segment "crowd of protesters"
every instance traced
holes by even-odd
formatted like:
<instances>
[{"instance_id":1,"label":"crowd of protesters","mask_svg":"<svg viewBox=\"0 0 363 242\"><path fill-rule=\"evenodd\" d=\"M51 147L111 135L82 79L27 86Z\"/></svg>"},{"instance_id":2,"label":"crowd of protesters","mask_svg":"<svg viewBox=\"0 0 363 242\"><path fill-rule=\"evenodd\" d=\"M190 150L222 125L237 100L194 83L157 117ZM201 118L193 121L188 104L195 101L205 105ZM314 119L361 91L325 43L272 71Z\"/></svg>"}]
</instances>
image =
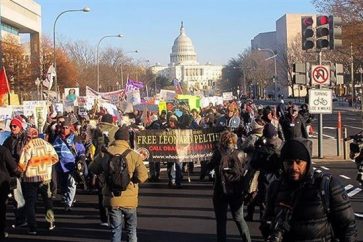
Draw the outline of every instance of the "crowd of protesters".
<instances>
[{"instance_id":1,"label":"crowd of protesters","mask_svg":"<svg viewBox=\"0 0 363 242\"><path fill-rule=\"evenodd\" d=\"M129 225L126 229L130 241L136 241L136 213L138 188L133 185L128 188L127 199L113 198L107 190L103 173L107 170L107 152L116 153L133 148L133 133L145 129L155 130L216 128L222 131L221 138L211 160L201 162L200 180L211 179L215 183L213 201L217 224L217 241L226 241L227 210L229 205L243 241L251 241L247 220L252 222L256 205L260 208L260 219L266 223L277 216L271 208L274 199L267 200L266 196L272 184L278 183L275 193L279 194L280 181L284 182L281 200L285 192L301 185L293 182L287 178L293 170L294 160L308 162L311 171L311 151L306 147L304 142L296 143L300 139L308 139L311 132L311 117L306 104L299 107L291 103L285 104L283 100L276 106L265 106L257 105L251 100L225 101L223 105L210 105L201 109L190 109L186 103L179 103L176 110L156 112L138 111L121 115L121 120L117 120L103 108L98 112L81 116L72 113L55 113L50 109L46 126L39 130L44 136L40 135L34 125L24 116L14 116L10 123L11 134L0 147L1 173L1 200L0 237L7 237L6 228L5 206L10 190L15 202L15 217L14 228L28 226L28 234L37 235L35 211L37 194L40 194L44 202L46 220L49 224L49 230L54 230L56 217L53 211L53 201L59 192L62 196L62 201L66 212L71 211L74 205L77 189L89 191L97 190L100 220L101 225L111 227L113 241L121 241L122 216L129 219ZM241 163L244 171L244 181L240 188L241 192L236 195L226 195L221 184L221 172L218 168L224 154ZM334 200L334 219L344 219L345 223L337 225L335 220L331 223L334 231L339 227L339 233L334 234L343 241L354 241L356 235L354 219L351 215L351 206L345 201ZM134 184L143 183L148 177L150 182L160 182L160 163L149 163L149 175L143 163L143 155L133 152L128 155L130 162L131 175L136 169L138 176ZM173 162L166 161L169 188L183 188L183 175L185 171L192 173L194 169L194 162ZM305 227L306 232L299 237L289 234L284 241L323 239L331 239L328 229L321 234L307 235L311 228ZM303 223L300 219L310 222L309 217L301 215L295 219L295 224L291 225L292 231ZM266 239L271 239L271 233L276 233L264 223L261 229ZM305 152L290 153L302 144ZM334 186L342 194L339 184L334 180ZM308 175L303 172L303 179L305 183ZM245 205L247 209L247 216L242 212ZM306 203L298 206L314 206ZM286 164L281 161L281 157L285 158ZM300 199L305 196L298 193ZM284 144L289 144L289 151ZM326 221L320 226L326 226ZM316 220L320 218L314 215Z\"/></svg>"}]
</instances>

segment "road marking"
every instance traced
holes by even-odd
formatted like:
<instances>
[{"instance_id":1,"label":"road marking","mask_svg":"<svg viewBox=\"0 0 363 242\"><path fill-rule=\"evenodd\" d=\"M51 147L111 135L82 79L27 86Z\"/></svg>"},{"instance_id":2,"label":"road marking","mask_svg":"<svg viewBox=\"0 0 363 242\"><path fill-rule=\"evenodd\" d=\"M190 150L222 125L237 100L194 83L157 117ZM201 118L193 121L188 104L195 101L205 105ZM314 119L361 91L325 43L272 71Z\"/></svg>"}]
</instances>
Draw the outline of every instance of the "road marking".
<instances>
[{"instance_id":1,"label":"road marking","mask_svg":"<svg viewBox=\"0 0 363 242\"><path fill-rule=\"evenodd\" d=\"M338 128L334 127L329 127L325 126L327 127L323 127L323 129L327 129L336 130Z\"/></svg>"},{"instance_id":2,"label":"road marking","mask_svg":"<svg viewBox=\"0 0 363 242\"><path fill-rule=\"evenodd\" d=\"M337 139L333 136L331 136L329 135L323 134L323 136L330 138L334 140Z\"/></svg>"},{"instance_id":3,"label":"road marking","mask_svg":"<svg viewBox=\"0 0 363 242\"><path fill-rule=\"evenodd\" d=\"M324 166L319 166L323 169L326 170L330 170L330 169Z\"/></svg>"},{"instance_id":4,"label":"road marking","mask_svg":"<svg viewBox=\"0 0 363 242\"><path fill-rule=\"evenodd\" d=\"M355 189L347 194L350 198L351 197L355 195L361 191L363 190L360 188L355 188Z\"/></svg>"},{"instance_id":5,"label":"road marking","mask_svg":"<svg viewBox=\"0 0 363 242\"><path fill-rule=\"evenodd\" d=\"M344 127L348 127L349 128L361 130L361 127L357 127L348 125L344 125Z\"/></svg>"},{"instance_id":6,"label":"road marking","mask_svg":"<svg viewBox=\"0 0 363 242\"><path fill-rule=\"evenodd\" d=\"M351 178L344 175L338 175L341 177L345 179L350 180Z\"/></svg>"},{"instance_id":7,"label":"road marking","mask_svg":"<svg viewBox=\"0 0 363 242\"><path fill-rule=\"evenodd\" d=\"M350 184L346 186L345 187L346 192L347 191L354 187L354 186Z\"/></svg>"},{"instance_id":8,"label":"road marking","mask_svg":"<svg viewBox=\"0 0 363 242\"><path fill-rule=\"evenodd\" d=\"M363 214L355 213L355 216L361 218L363 218Z\"/></svg>"},{"instance_id":9,"label":"road marking","mask_svg":"<svg viewBox=\"0 0 363 242\"><path fill-rule=\"evenodd\" d=\"M355 118L347 117L344 119L349 120L357 120Z\"/></svg>"},{"instance_id":10,"label":"road marking","mask_svg":"<svg viewBox=\"0 0 363 242\"><path fill-rule=\"evenodd\" d=\"M316 170L314 171L318 173L319 173L323 172L322 171L318 169Z\"/></svg>"}]
</instances>

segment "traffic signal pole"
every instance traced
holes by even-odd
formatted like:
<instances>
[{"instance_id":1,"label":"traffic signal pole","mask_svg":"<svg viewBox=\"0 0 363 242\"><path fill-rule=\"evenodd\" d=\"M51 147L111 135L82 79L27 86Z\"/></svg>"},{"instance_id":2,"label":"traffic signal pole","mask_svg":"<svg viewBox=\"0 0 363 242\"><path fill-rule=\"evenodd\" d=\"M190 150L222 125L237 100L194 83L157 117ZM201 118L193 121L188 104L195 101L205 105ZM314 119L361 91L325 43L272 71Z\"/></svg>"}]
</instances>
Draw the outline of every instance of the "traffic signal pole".
<instances>
[{"instance_id":1,"label":"traffic signal pole","mask_svg":"<svg viewBox=\"0 0 363 242\"><path fill-rule=\"evenodd\" d=\"M321 113L319 113L319 118L318 123L319 121L318 128L318 158L322 159L323 157L323 114ZM322 52L323 51L319 50L318 55L318 59L319 65L322 65ZM321 89L321 85L319 85L319 89Z\"/></svg>"}]
</instances>

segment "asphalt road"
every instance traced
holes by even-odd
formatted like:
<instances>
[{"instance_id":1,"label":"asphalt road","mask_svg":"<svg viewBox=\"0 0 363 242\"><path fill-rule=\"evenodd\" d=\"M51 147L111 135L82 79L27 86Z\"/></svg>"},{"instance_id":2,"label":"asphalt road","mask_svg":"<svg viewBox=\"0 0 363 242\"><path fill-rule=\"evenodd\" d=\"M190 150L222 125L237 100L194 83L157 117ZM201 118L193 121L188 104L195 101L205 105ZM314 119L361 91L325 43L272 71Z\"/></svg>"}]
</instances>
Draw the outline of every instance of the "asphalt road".
<instances>
[{"instance_id":1,"label":"asphalt road","mask_svg":"<svg viewBox=\"0 0 363 242\"><path fill-rule=\"evenodd\" d=\"M138 239L142 242L167 242L171 241L180 242L211 242L216 241L215 230L215 222L212 201L212 184L208 181L198 182L198 173L193 175L191 183L184 181L183 189L172 189L167 186L166 174L162 172L162 181L157 183L147 183L141 186L140 202L138 210ZM26 235L26 228L10 229L10 236L8 241L109 241L110 235L108 229L99 225L96 195L82 194L77 194L77 203L71 212L64 212L62 205L58 199L55 204L56 226L54 231L47 231L40 202L37 217L39 224L38 236ZM351 199L354 210L358 215L363 213L363 192L355 180L356 172L355 164L350 161L331 161L325 162L315 161L316 169L332 173L339 176ZM228 241L239 241L237 229L229 214L228 229ZM258 230L259 221L248 222L253 241L263 241ZM359 231L359 241L363 241L363 218L357 218L357 227ZM10 210L8 214L9 224L14 217ZM255 219L260 218L256 210Z\"/></svg>"}]
</instances>

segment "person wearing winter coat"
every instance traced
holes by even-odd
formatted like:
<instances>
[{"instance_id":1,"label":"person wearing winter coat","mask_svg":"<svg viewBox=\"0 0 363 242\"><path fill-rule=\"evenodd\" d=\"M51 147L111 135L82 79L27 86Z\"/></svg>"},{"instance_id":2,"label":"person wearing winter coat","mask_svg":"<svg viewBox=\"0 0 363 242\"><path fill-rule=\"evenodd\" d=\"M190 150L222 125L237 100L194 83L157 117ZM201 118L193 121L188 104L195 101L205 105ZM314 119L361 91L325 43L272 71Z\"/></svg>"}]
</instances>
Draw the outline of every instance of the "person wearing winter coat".
<instances>
[{"instance_id":1,"label":"person wearing winter coat","mask_svg":"<svg viewBox=\"0 0 363 242\"><path fill-rule=\"evenodd\" d=\"M32 235L37 235L36 220L36 214L35 212L38 193L42 196L43 201L45 205L45 209L46 219L49 223L49 230L54 229L54 218L52 197L50 185L52 177L52 166L58 162L58 156L52 145L46 141L38 137L38 131L34 128L29 128L27 132L27 142L23 149L19 162L19 170L23 172L22 181L23 192L25 201L25 210L29 229L28 233Z\"/></svg>"},{"instance_id":2,"label":"person wearing winter coat","mask_svg":"<svg viewBox=\"0 0 363 242\"><path fill-rule=\"evenodd\" d=\"M237 226L240 236L244 242L250 242L251 240L248 226L244 219L243 212L243 199L241 180L235 183L230 186L226 185L226 182L222 176L223 171L227 172L235 167L243 174L244 161L243 158L243 152L237 150L237 135L230 131L225 131L221 134L218 147L214 152L211 159L207 164L207 169L210 170L214 169L216 174L214 183L213 202L214 210L216 218L217 232L217 242L226 242L226 229L228 205L232 213L232 217ZM224 164L221 164L225 161L229 161L231 160L235 161L231 168L227 167L221 168Z\"/></svg>"},{"instance_id":3,"label":"person wearing winter coat","mask_svg":"<svg viewBox=\"0 0 363 242\"><path fill-rule=\"evenodd\" d=\"M9 233L5 232L6 226L6 202L8 198L8 194L10 193L11 185L11 177L19 176L20 174L17 169L17 164L15 160L12 156L9 150L5 146L0 145L0 240L7 237Z\"/></svg>"},{"instance_id":4,"label":"person wearing winter coat","mask_svg":"<svg viewBox=\"0 0 363 242\"><path fill-rule=\"evenodd\" d=\"M280 118L280 124L281 124L285 140L289 140L295 138L308 138L308 135L306 129L305 124L301 117L298 113L298 109L297 106L293 105L292 106L288 108L288 113L282 118Z\"/></svg>"},{"instance_id":5,"label":"person wearing winter coat","mask_svg":"<svg viewBox=\"0 0 363 242\"><path fill-rule=\"evenodd\" d=\"M314 172L311 160L312 141L305 139L298 138L287 140L282 147L280 161L283 167L281 177L270 185L267 195L267 205L260 229L262 233L267 241L280 241L284 242L307 241L336 241L337 238L341 242L353 242L357 241L357 231L354 213L348 196L343 186L340 182L337 177L321 172Z\"/></svg>"},{"instance_id":6,"label":"person wearing winter coat","mask_svg":"<svg viewBox=\"0 0 363 242\"><path fill-rule=\"evenodd\" d=\"M114 140L107 149L107 152L96 155L95 160L91 162L89 167L90 171L97 175L103 174L107 179L109 170L108 163L111 158L111 155L122 154L127 151L126 159L128 170L131 180L125 191L122 191L120 195L114 195L106 181L102 189L103 195L103 202L105 207L108 208L112 236L111 240L112 242L121 241L123 222L124 221L126 233L128 237L128 241L137 242L137 235L136 231L137 227L137 213L136 209L138 205L139 184L144 183L148 178L148 173L143 161L142 156L136 152L132 150L128 152L131 148L129 142L129 131L127 127L122 127L115 133Z\"/></svg>"}]
</instances>

